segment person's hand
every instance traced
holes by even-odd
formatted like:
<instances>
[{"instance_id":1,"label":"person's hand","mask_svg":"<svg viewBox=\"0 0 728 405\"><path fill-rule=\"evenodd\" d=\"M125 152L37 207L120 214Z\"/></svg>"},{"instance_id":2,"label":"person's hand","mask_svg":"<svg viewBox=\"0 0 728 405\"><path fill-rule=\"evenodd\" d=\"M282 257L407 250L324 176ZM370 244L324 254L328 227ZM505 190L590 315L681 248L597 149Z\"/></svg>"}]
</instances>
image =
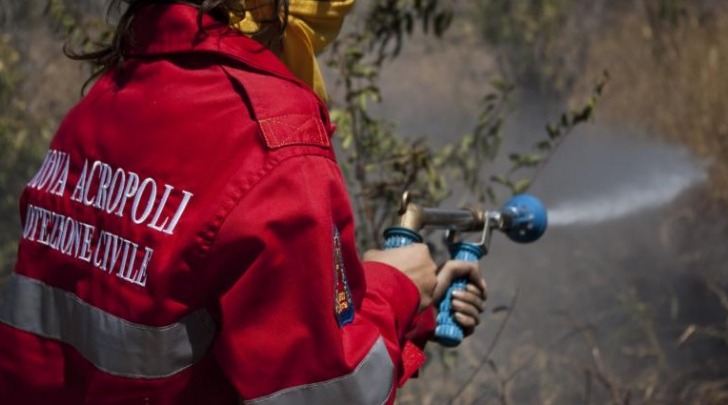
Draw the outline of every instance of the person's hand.
<instances>
[{"instance_id":1,"label":"person's hand","mask_svg":"<svg viewBox=\"0 0 728 405\"><path fill-rule=\"evenodd\" d=\"M438 272L437 283L433 297L434 302L438 304L444 297L447 290L455 279L461 278L465 277L468 281L465 290L453 291L452 307L455 319L462 328L465 336L469 336L473 333L475 328L480 322L480 315L484 309L485 302L487 298L487 286L485 281L479 273L477 262L461 261L450 260L444 264Z\"/></svg>"},{"instance_id":2,"label":"person's hand","mask_svg":"<svg viewBox=\"0 0 728 405\"><path fill-rule=\"evenodd\" d=\"M420 302L419 309L421 310L425 308L433 302L433 296L438 279L436 275L437 267L431 256L429 249L425 244L417 243L410 245L394 249L384 250L373 250L367 251L364 255L363 260L383 263L391 266L399 270L411 279L418 289L420 293Z\"/></svg>"}]
</instances>

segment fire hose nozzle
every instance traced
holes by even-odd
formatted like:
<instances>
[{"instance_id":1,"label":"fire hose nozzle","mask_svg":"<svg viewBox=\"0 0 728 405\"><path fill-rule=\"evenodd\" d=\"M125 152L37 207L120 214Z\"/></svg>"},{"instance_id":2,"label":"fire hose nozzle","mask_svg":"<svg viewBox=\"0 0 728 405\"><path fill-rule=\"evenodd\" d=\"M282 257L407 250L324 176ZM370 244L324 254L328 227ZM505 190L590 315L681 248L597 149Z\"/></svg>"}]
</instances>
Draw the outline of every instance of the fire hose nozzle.
<instances>
[{"instance_id":1,"label":"fire hose nozzle","mask_svg":"<svg viewBox=\"0 0 728 405\"><path fill-rule=\"evenodd\" d=\"M541 238L547 227L547 213L542 203L532 195L523 194L512 197L500 210L494 211L464 209L450 210L423 207L411 202L409 193L404 193L400 207L398 224L385 230L385 249L396 248L423 241L420 231L426 227L446 229L448 245L452 258L456 260L477 261L487 254L493 229L498 229L507 235L511 240L521 243L529 243ZM437 325L433 336L441 344L448 347L457 346L464 338L463 328L455 321L453 309L451 304L453 291L466 289L467 279L461 278L454 281L438 306ZM475 243L456 241L457 232L478 232L482 233L481 240Z\"/></svg>"},{"instance_id":2,"label":"fire hose nozzle","mask_svg":"<svg viewBox=\"0 0 728 405\"><path fill-rule=\"evenodd\" d=\"M396 226L418 232L427 227L443 229L453 232L484 232L483 242L487 243L491 229L497 229L505 233L511 240L521 243L533 242L541 237L547 228L547 215L545 207L536 197L528 194L523 194L512 197L499 211L491 211L475 209L443 209L423 207L411 201L409 193L405 192L403 196L399 212L399 220Z\"/></svg>"}]
</instances>

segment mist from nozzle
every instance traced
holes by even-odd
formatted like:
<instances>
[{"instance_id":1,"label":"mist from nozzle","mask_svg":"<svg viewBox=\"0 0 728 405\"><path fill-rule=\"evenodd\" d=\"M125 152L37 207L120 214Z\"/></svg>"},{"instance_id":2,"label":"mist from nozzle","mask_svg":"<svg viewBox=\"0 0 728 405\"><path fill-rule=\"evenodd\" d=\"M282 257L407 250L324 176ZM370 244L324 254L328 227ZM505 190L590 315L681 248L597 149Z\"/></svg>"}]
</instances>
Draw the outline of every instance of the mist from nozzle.
<instances>
[{"instance_id":1,"label":"mist from nozzle","mask_svg":"<svg viewBox=\"0 0 728 405\"><path fill-rule=\"evenodd\" d=\"M549 210L549 225L554 226L581 225L588 225L621 218L648 208L655 207L668 203L692 186L705 180L708 175L701 169L696 167L689 170L673 173L664 174L653 173L648 177L639 182L632 183L603 195L596 195L580 201L571 201L557 205Z\"/></svg>"}]
</instances>

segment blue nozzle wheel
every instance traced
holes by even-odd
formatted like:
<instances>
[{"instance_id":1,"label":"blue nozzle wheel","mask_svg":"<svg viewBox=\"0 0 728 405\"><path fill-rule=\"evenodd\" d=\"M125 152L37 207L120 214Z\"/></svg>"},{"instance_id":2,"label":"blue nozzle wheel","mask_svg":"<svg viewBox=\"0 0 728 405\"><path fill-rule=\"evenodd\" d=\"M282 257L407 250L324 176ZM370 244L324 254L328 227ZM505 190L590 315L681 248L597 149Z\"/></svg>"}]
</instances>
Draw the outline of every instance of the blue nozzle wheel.
<instances>
[{"instance_id":1,"label":"blue nozzle wheel","mask_svg":"<svg viewBox=\"0 0 728 405\"><path fill-rule=\"evenodd\" d=\"M410 245L414 243L423 243L423 238L417 232L405 227L390 227L385 230L384 234L385 240L384 249L386 250Z\"/></svg>"},{"instance_id":2,"label":"blue nozzle wheel","mask_svg":"<svg viewBox=\"0 0 728 405\"><path fill-rule=\"evenodd\" d=\"M503 230L510 239L519 243L528 243L533 242L541 237L547 229L547 213L543 204L535 197L529 194L521 194L513 197L507 201L500 212L511 220L508 227Z\"/></svg>"}]
</instances>

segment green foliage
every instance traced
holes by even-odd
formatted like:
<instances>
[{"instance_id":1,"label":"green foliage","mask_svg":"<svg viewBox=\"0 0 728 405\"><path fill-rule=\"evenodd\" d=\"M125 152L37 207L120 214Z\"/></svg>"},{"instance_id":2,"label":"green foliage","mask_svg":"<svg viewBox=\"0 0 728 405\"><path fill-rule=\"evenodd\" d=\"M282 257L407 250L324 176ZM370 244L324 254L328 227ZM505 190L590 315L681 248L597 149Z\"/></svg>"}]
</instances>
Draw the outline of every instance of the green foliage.
<instances>
[{"instance_id":1,"label":"green foliage","mask_svg":"<svg viewBox=\"0 0 728 405\"><path fill-rule=\"evenodd\" d=\"M441 2L430 0L413 2L379 1L373 4L361 29L353 31L341 38L333 45L328 64L336 69L344 94L343 100L334 104L331 110L332 119L338 124L338 134L344 155L342 168L353 195L353 202L358 218L358 237L361 248L381 247L381 233L394 218L403 192L410 189L419 203L436 206L450 194L450 185L455 178L477 193L483 201L494 192L488 188L482 189L480 179L484 163L494 160L500 143L505 101L511 87L496 83L496 92L483 98L483 111L473 132L436 151L423 139L406 139L397 133L395 125L372 115L369 104L380 102L379 73L388 57L396 56L402 46L404 35L411 33L415 24L421 24L425 33L434 25L434 34L439 36L444 33L452 17L452 9L439 9Z\"/></svg>"},{"instance_id":2,"label":"green foliage","mask_svg":"<svg viewBox=\"0 0 728 405\"><path fill-rule=\"evenodd\" d=\"M45 18L53 29L65 42L65 48L75 53L84 53L97 50L101 44L110 44L113 34L112 27L107 20L93 13L89 13L88 5L81 3L64 0L47 0L44 12Z\"/></svg>"},{"instance_id":3,"label":"green foliage","mask_svg":"<svg viewBox=\"0 0 728 405\"><path fill-rule=\"evenodd\" d=\"M0 112L0 229L4 229L0 234L0 279L10 271L14 258L19 229L17 198L24 185L24 181L35 168L41 148L37 138L41 129L28 113L25 101L18 96L20 87L24 78L20 70L20 54L14 46L11 35L6 33L0 36L0 104L2 108Z\"/></svg>"},{"instance_id":4,"label":"green foliage","mask_svg":"<svg viewBox=\"0 0 728 405\"><path fill-rule=\"evenodd\" d=\"M21 35L0 30L0 227L3 231L0 235L0 280L9 273L14 263L16 247L20 232L17 201L26 181L31 178L44 154L58 118L48 111L29 108L48 95L27 92L27 87L31 80L39 78L27 76L28 55L20 51ZM88 13L88 1L72 2L61 0L48 0L42 13L34 13L35 8L27 4L17 4L15 13L23 16L24 23L46 26L53 32L66 39L76 48L88 50L94 47L96 42L92 37L104 41L108 32L108 26L99 15ZM74 99L78 93L68 95L67 100ZM6 17L13 18L14 14Z\"/></svg>"},{"instance_id":5,"label":"green foliage","mask_svg":"<svg viewBox=\"0 0 728 405\"><path fill-rule=\"evenodd\" d=\"M472 194L478 203L493 202L496 197L491 183L484 179L484 169L498 156L503 138L502 128L510 106L509 99L513 87L500 80L492 80L494 91L483 97L477 123L473 131L464 135L458 140L440 149L434 156L434 161L439 170L448 174L449 178L456 179L464 185L467 193Z\"/></svg>"},{"instance_id":6,"label":"green foliage","mask_svg":"<svg viewBox=\"0 0 728 405\"><path fill-rule=\"evenodd\" d=\"M54 25L56 30L60 31L65 37L75 37L79 31L80 32L81 28L76 20L68 11L65 2L61 0L48 0L45 11Z\"/></svg>"},{"instance_id":7,"label":"green foliage","mask_svg":"<svg viewBox=\"0 0 728 405\"><path fill-rule=\"evenodd\" d=\"M16 49L10 45L11 37L9 33L4 33L0 38L0 103L4 106L8 106L13 102L12 92L16 87L21 78L20 74L17 70L17 66L20 56Z\"/></svg>"},{"instance_id":8,"label":"green foliage","mask_svg":"<svg viewBox=\"0 0 728 405\"><path fill-rule=\"evenodd\" d=\"M399 52L403 44L405 35L412 34L418 24L425 33L433 32L438 37L442 36L449 27L453 18L452 6L455 0L375 0L367 13L365 23L365 30L372 35L367 40L371 49L376 48L379 57L396 56Z\"/></svg>"},{"instance_id":9,"label":"green foliage","mask_svg":"<svg viewBox=\"0 0 728 405\"><path fill-rule=\"evenodd\" d=\"M487 0L480 3L480 12L483 19L481 28L487 40L496 45L516 46L525 49L533 47L542 35L553 35L563 23L572 0Z\"/></svg>"},{"instance_id":10,"label":"green foliage","mask_svg":"<svg viewBox=\"0 0 728 405\"><path fill-rule=\"evenodd\" d=\"M659 0L657 5L657 13L661 21L676 26L680 21L681 17L685 16L687 12L688 0Z\"/></svg>"},{"instance_id":11,"label":"green foliage","mask_svg":"<svg viewBox=\"0 0 728 405\"><path fill-rule=\"evenodd\" d=\"M558 47L569 16L575 8L575 2L571 0L484 0L478 3L476 21L484 39L498 53L502 71L509 72L511 80L526 86L539 88L548 91L563 91L566 84L562 84L565 52Z\"/></svg>"},{"instance_id":12,"label":"green foliage","mask_svg":"<svg viewBox=\"0 0 728 405\"><path fill-rule=\"evenodd\" d=\"M382 102L378 75L389 57L395 57L402 47L404 39L419 23L428 34L428 27L435 26L434 34L439 36L444 34L452 18L451 3L433 0L413 1L380 0L373 3L358 30L353 30L335 42L327 64L338 71L339 85L343 88L343 100L335 100L330 113L337 124L343 157L343 170L353 196L353 203L358 219L358 237L361 248L381 247L381 233L394 219L403 192L409 190L420 204L436 207L450 195L453 188L463 189L467 203L493 202L497 196L492 185L504 185L513 193L525 192L532 182L528 177L512 181L511 175L522 168L541 167L556 150L558 144L576 126L590 118L598 93L585 107L564 115L549 137L540 142L540 153L516 154L511 155L512 168L507 175L487 177L487 168L499 154L503 136L502 130L505 119L511 108L509 98L515 87L503 80L492 80L492 91L482 98L480 112L473 130L438 148L434 148L422 138L406 139L398 133L395 125L372 114L369 104Z\"/></svg>"},{"instance_id":13,"label":"green foliage","mask_svg":"<svg viewBox=\"0 0 728 405\"><path fill-rule=\"evenodd\" d=\"M353 202L359 218L358 238L362 246L375 247L378 243L381 230L392 219L402 192L409 188L426 191L430 201L442 199L446 194L442 178L433 168L430 148L421 140L407 141L396 135L394 124L372 117L368 103L381 101L381 96L377 82L382 59L378 56L373 58L367 52L375 43L377 37L364 33L354 32L336 42L333 47L329 64L338 69L345 94L343 105L331 108L331 117L338 126L338 134L344 154L342 169L353 192ZM389 37L382 37L382 41L389 41Z\"/></svg>"},{"instance_id":14,"label":"green foliage","mask_svg":"<svg viewBox=\"0 0 728 405\"><path fill-rule=\"evenodd\" d=\"M580 124L587 122L594 114L598 100L601 96L609 78L609 74L605 71L602 78L597 82L590 97L583 105L570 111L562 113L559 120L545 125L546 137L536 142L532 147L532 151L520 153L511 153L509 156L511 167L507 174L492 175L491 180L495 183L506 187L514 194L525 193L533 183L570 133ZM523 177L523 171L529 171L528 177ZM513 179L517 175L521 175L520 179Z\"/></svg>"},{"instance_id":15,"label":"green foliage","mask_svg":"<svg viewBox=\"0 0 728 405\"><path fill-rule=\"evenodd\" d=\"M17 229L17 222L11 219L17 216L11 215L14 205L14 197L11 192L14 180L11 171L18 159L18 144L22 144L22 140L27 133L21 132L18 116L22 111L22 105L12 97L20 77L17 68L19 54L10 44L10 37L7 33L0 36L0 105L4 106L0 113L0 228L6 230ZM0 276L6 274L10 268L10 258L13 250L16 233L8 232L1 232L0 237Z\"/></svg>"},{"instance_id":16,"label":"green foliage","mask_svg":"<svg viewBox=\"0 0 728 405\"><path fill-rule=\"evenodd\" d=\"M420 201L435 204L449 195L444 177L433 160L433 152L423 139L407 140L397 134L395 125L373 116L370 111L370 103L380 103L379 73L386 59L396 56L401 49L405 36L412 33L418 23L426 33L433 27L435 35L442 35L451 21L452 12L451 8L441 8L442 2L435 0L417 0L411 1L379 0L371 4L361 27L340 38L333 45L327 65L337 70L344 97L340 104L335 104L331 110L331 116L338 126L338 134L344 155L342 168L353 193L353 202L359 221L358 237L361 247L375 247L380 245L381 232L393 218L403 192L408 189L416 190Z\"/></svg>"}]
</instances>

